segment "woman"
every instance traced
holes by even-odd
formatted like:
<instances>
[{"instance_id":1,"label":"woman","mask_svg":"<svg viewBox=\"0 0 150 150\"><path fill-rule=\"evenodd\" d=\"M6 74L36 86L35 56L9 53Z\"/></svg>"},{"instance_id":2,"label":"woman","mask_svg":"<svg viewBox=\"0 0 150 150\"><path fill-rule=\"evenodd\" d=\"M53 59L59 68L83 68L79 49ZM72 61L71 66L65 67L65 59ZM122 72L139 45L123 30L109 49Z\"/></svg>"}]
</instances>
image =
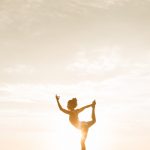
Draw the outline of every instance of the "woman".
<instances>
[{"instance_id":1,"label":"woman","mask_svg":"<svg viewBox=\"0 0 150 150\"><path fill-rule=\"evenodd\" d=\"M75 127L81 130L82 134L81 143L81 150L86 150L85 141L88 133L88 129L96 122L95 111L95 107L96 103L95 100L91 103L93 104L87 105L78 109L74 109L77 107L77 99L75 98L71 98L73 99L69 100L67 106L68 110L64 109L61 105L59 101L60 98L61 97L56 95L56 98L59 109L66 114L70 115L69 116L70 123ZM92 107L92 120L90 121L84 122L86 121L79 121L78 114L84 110L85 109L90 107Z\"/></svg>"}]
</instances>

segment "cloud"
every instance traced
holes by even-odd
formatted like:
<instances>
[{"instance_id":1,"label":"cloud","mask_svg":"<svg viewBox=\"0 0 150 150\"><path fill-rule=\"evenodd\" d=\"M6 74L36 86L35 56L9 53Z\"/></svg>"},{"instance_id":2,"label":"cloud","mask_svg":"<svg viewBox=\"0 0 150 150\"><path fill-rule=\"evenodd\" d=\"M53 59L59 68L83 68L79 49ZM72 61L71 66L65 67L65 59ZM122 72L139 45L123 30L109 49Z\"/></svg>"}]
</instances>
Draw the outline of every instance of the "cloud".
<instances>
[{"instance_id":1,"label":"cloud","mask_svg":"<svg viewBox=\"0 0 150 150\"><path fill-rule=\"evenodd\" d=\"M150 66L150 62L147 56L150 54L148 53L144 53L143 51L143 55L145 55L145 58L144 63L140 57L136 58L135 54L131 55L130 56L130 57L124 55L125 50L118 47L111 48L107 47L106 48L102 48L99 50L86 51L82 50L77 53L74 59L66 68L66 69L70 71L75 72L80 75L82 75L99 74L97 75L106 74L106 76L109 72L110 76L113 72L125 74L132 74L147 73L145 74L150 73L149 70ZM126 52L129 53L131 52Z\"/></svg>"},{"instance_id":2,"label":"cloud","mask_svg":"<svg viewBox=\"0 0 150 150\"><path fill-rule=\"evenodd\" d=\"M80 52L77 54L76 60L75 60L70 64L67 67L68 70L75 71L82 74L97 74L102 72L106 72L113 71L118 66L121 61L121 60L116 52L115 54L116 49L108 50L107 48L99 51L95 51L87 52L86 51Z\"/></svg>"},{"instance_id":3,"label":"cloud","mask_svg":"<svg viewBox=\"0 0 150 150\"><path fill-rule=\"evenodd\" d=\"M51 29L52 29L60 25L59 28L60 30L63 26L63 24L59 23L58 24L58 20L65 19L70 19L64 21L71 21L74 19L78 18L87 16L94 19L95 17L99 19L95 19L101 21L99 20L105 21L105 13L101 13L101 10L105 10L115 6L120 7L121 7L127 4L129 5L129 2L133 2L133 1L130 0L76 0L58 0L54 2L55 1L41 0L27 0L29 1L19 0L21 1L16 0L10 1L0 1L1 8L0 11L0 31L3 33L0 35L4 35L8 34L11 38L10 34L25 36L27 35L32 37L33 38L37 38L41 39L41 36L50 33ZM140 1L134 1L134 4L135 3L139 5ZM128 15L128 12L124 14ZM148 1L147 0L144 2L146 3ZM112 12L112 16L113 18L113 14ZM108 16L106 16L107 20ZM132 7L134 7L133 4ZM127 11L126 8L125 11ZM82 18L85 19L87 18Z\"/></svg>"},{"instance_id":4,"label":"cloud","mask_svg":"<svg viewBox=\"0 0 150 150\"><path fill-rule=\"evenodd\" d=\"M58 0L54 2L53 1L41 0L29 0L25 1L23 0L17 1L19 0L13 0L13 2L11 1L4 1L0 2L1 6L3 6L1 10L0 11L0 22L2 23L11 24L16 21L19 23L21 23L21 22L25 25L29 25L29 24L39 20L39 18L42 19L41 17L45 16L50 17L63 17L70 16L70 14L82 14L86 13L92 9L95 8L100 9L104 9L108 8L113 5L117 5L119 6L131 0L85 0ZM26 22L23 21L26 20Z\"/></svg>"},{"instance_id":5,"label":"cloud","mask_svg":"<svg viewBox=\"0 0 150 150\"><path fill-rule=\"evenodd\" d=\"M117 67L115 66L122 60L119 60L119 58L115 52L114 54L114 50L109 51L106 49L98 51L93 51L87 52L85 51L81 51L77 53L76 60L69 65L67 67L68 70L80 72L85 74L89 73L93 74L104 71L110 71Z\"/></svg>"},{"instance_id":6,"label":"cloud","mask_svg":"<svg viewBox=\"0 0 150 150\"><path fill-rule=\"evenodd\" d=\"M113 5L118 5L118 6L122 5L127 2L131 0L92 0L94 1L86 0L81 0L83 1L79 0L72 0L72 2L76 3L77 6L80 7L82 6L83 8L87 8L85 7L90 8L90 7L93 8L91 7L96 8L104 9L108 8Z\"/></svg>"},{"instance_id":7,"label":"cloud","mask_svg":"<svg viewBox=\"0 0 150 150\"><path fill-rule=\"evenodd\" d=\"M0 101L7 101L28 102L35 102L46 103L51 101L53 105L55 101L55 94L62 96L62 99L69 99L73 97L79 97L79 99L84 99L80 102L83 103L88 100L90 103L90 100L96 98L101 99L101 98L106 100L106 102L111 102L117 101L121 99L127 101L132 99L133 101L137 99L141 100L142 96L146 101L149 95L150 73L145 73L143 69L142 70L142 74L140 69L139 73L134 73L118 74L115 76L110 76L110 78L102 79L101 80L98 74L98 76L95 80L91 80L87 77L84 81L81 80L73 84L4 84L0 86ZM139 97L136 96L139 95ZM65 102L64 100L63 103Z\"/></svg>"},{"instance_id":8,"label":"cloud","mask_svg":"<svg viewBox=\"0 0 150 150\"><path fill-rule=\"evenodd\" d=\"M11 73L14 74L21 74L19 73L23 74L25 73L28 74L33 73L34 72L34 68L31 66L23 64L15 64L15 65L7 67L4 69L4 72L11 74Z\"/></svg>"}]
</instances>

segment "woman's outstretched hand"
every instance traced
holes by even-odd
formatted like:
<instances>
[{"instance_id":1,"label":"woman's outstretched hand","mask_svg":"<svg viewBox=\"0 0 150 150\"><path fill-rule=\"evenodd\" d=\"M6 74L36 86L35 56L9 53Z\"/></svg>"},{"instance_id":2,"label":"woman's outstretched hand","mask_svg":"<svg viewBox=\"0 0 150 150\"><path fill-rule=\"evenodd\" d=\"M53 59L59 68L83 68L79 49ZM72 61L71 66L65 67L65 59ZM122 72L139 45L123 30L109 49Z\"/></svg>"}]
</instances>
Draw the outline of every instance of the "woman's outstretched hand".
<instances>
[{"instance_id":1,"label":"woman's outstretched hand","mask_svg":"<svg viewBox=\"0 0 150 150\"><path fill-rule=\"evenodd\" d=\"M61 97L56 94L56 100L59 100L60 98Z\"/></svg>"}]
</instances>

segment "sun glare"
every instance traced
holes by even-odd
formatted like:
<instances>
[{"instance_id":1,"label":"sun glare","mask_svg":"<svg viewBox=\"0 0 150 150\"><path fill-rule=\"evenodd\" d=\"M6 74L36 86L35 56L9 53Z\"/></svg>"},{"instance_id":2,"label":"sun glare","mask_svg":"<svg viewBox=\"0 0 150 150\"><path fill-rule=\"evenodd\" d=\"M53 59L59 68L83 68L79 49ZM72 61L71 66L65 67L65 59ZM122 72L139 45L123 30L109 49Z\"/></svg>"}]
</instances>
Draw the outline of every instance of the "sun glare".
<instances>
[{"instance_id":1,"label":"sun glare","mask_svg":"<svg viewBox=\"0 0 150 150\"><path fill-rule=\"evenodd\" d=\"M59 137L58 140L59 138L59 147L60 145L61 149L68 150L75 150L80 149L80 141L81 135L80 131L72 126L71 126L69 122L66 122L66 120L60 120L61 128L59 129L60 133L57 133Z\"/></svg>"},{"instance_id":2,"label":"sun glare","mask_svg":"<svg viewBox=\"0 0 150 150\"><path fill-rule=\"evenodd\" d=\"M81 142L81 131L72 126L69 121L67 117L63 116L65 115L63 114L59 116L57 124L55 124L55 128L59 129L54 133L57 138L56 137L55 142L58 143L54 145L55 149L55 150L59 149L72 150L76 150L81 149L80 140ZM98 150L103 147L106 143L106 139L104 133L101 129L102 128L104 129L108 127L101 127L105 125L104 124L100 124L98 120L89 130L88 135L86 141L86 145L87 149L91 149ZM91 110L90 110L86 112L80 117L82 121L84 120L86 121L91 119ZM98 113L97 115L99 115Z\"/></svg>"}]
</instances>

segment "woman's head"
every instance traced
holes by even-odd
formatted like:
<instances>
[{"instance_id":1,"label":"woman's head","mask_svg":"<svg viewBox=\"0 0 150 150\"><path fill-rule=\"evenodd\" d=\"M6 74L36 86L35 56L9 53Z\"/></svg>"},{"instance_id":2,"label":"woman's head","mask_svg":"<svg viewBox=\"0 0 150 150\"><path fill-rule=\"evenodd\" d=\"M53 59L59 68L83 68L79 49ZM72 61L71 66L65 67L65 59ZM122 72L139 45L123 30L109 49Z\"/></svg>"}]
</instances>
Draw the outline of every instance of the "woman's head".
<instances>
[{"instance_id":1,"label":"woman's head","mask_svg":"<svg viewBox=\"0 0 150 150\"><path fill-rule=\"evenodd\" d=\"M77 104L77 99L76 98L72 98L72 99L68 101L67 108L70 110L72 110L76 108Z\"/></svg>"}]
</instances>

